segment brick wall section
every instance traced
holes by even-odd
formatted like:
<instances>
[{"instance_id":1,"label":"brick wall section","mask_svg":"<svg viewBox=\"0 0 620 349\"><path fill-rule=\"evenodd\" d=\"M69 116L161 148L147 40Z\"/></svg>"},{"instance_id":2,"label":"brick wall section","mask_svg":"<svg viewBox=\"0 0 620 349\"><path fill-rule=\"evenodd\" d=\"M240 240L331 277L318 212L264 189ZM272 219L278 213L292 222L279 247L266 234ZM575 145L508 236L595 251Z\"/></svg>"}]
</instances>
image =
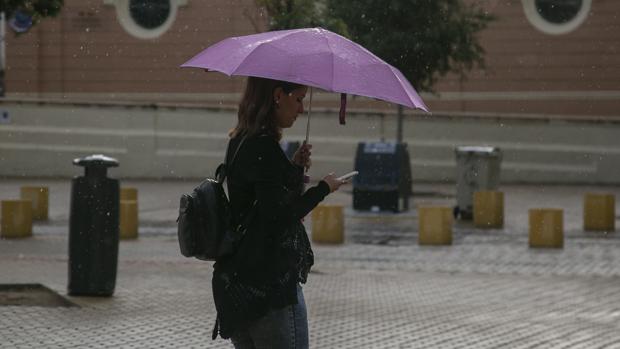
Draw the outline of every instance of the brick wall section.
<instances>
[{"instance_id":1,"label":"brick wall section","mask_svg":"<svg viewBox=\"0 0 620 349\"><path fill-rule=\"evenodd\" d=\"M10 92L69 93L96 93L107 92L122 93L145 92L230 92L238 88L239 79L233 80L219 74L209 74L193 69L180 69L178 66L206 47L228 36L249 34L265 28L265 20L259 16L258 10L251 0L188 1L187 6L180 7L175 21L171 28L159 38L147 40L135 38L127 33L117 21L115 8L100 1L67 0L59 18L45 20L30 32L17 38L10 35L7 45L8 51L7 87Z\"/></svg>"},{"instance_id":2,"label":"brick wall section","mask_svg":"<svg viewBox=\"0 0 620 349\"><path fill-rule=\"evenodd\" d=\"M560 35L545 34L531 25L525 15L521 1L503 0L486 3L489 10L498 18L480 37L486 52L486 68L473 71L465 82L454 76L448 76L435 87L440 92L473 92L467 99L440 103L428 102L432 107L456 111L479 111L513 113L604 115L619 115L620 101L618 95L620 88L620 3L608 0L593 1L589 17L575 31ZM586 91L594 96L590 99L572 99L566 96L554 97L559 91ZM483 98L497 92L507 92L517 96L512 99L495 96L493 100ZM615 91L614 97L601 97L596 91ZM536 98L524 98L519 92L536 92Z\"/></svg>"},{"instance_id":3,"label":"brick wall section","mask_svg":"<svg viewBox=\"0 0 620 349\"><path fill-rule=\"evenodd\" d=\"M7 45L7 93L45 97L50 95L85 96L92 98L118 98L142 94L155 101L163 99L195 99L208 102L209 94L231 94L240 91L243 79L232 79L217 73L207 73L194 69L178 69L179 65L204 48L228 36L249 34L267 29L266 18L251 0L188 1L186 6L179 8L176 20L170 29L159 38L148 40L137 39L126 33L117 20L114 7L97 0L67 0L60 18L46 20L30 32L17 38L9 34ZM521 0L497 0L482 3L498 18L481 36L486 53L486 69L472 71L465 82L450 74L436 85L437 95L424 96L431 110L445 112L581 115L620 117L620 3L614 0L593 0L590 15L579 28L565 35L551 35L540 32L526 18ZM363 107L394 108L381 103L366 103Z\"/></svg>"}]
</instances>

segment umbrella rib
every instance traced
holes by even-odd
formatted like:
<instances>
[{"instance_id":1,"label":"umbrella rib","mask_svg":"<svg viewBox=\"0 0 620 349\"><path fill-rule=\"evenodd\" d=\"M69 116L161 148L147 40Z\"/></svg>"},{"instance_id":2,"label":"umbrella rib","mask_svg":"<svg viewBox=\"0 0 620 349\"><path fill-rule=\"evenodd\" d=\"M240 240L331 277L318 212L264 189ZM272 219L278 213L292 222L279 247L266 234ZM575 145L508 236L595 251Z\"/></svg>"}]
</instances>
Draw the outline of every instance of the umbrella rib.
<instances>
[{"instance_id":1,"label":"umbrella rib","mask_svg":"<svg viewBox=\"0 0 620 349\"><path fill-rule=\"evenodd\" d=\"M328 48L330 49L332 61L331 59L331 79L330 88L333 92L334 88L334 84L335 74L334 75L335 69L335 60L336 56L331 49L332 49L332 46L328 36L324 36L324 38L327 43Z\"/></svg>"},{"instance_id":2,"label":"umbrella rib","mask_svg":"<svg viewBox=\"0 0 620 349\"><path fill-rule=\"evenodd\" d=\"M255 54L258 49L263 46L272 43L271 41L264 41L266 42L262 42L254 47L251 51L251 52L247 54L244 60L232 71L231 75L237 74L239 69L243 67L245 63L251 61L251 56ZM271 79L275 79L274 78L267 75L262 76L257 74L253 74L252 76L258 76ZM281 48L274 46L274 50L275 49L281 52L286 53Z\"/></svg>"},{"instance_id":3,"label":"umbrella rib","mask_svg":"<svg viewBox=\"0 0 620 349\"><path fill-rule=\"evenodd\" d=\"M234 75L248 58L255 53L256 50L261 47L271 43L275 40L271 39L269 40L263 40L257 43L246 56L241 63L241 64L234 68L234 70L228 75ZM287 32L279 36L278 39L280 39L287 36L295 34L297 32L294 30L283 30L283 32ZM270 78L272 77L266 76L262 76L265 78ZM275 48L277 49L281 51L283 51L282 50L276 47Z\"/></svg>"},{"instance_id":4,"label":"umbrella rib","mask_svg":"<svg viewBox=\"0 0 620 349\"><path fill-rule=\"evenodd\" d=\"M402 80L399 77L394 71L395 68L392 66L390 65L388 66L390 71L394 77L399 83L403 88L402 90L406 96L412 103L412 105L411 106L415 108L415 103L413 103L413 99L412 98L406 89L407 88L404 88Z\"/></svg>"},{"instance_id":5,"label":"umbrella rib","mask_svg":"<svg viewBox=\"0 0 620 349\"><path fill-rule=\"evenodd\" d=\"M403 82L403 81L398 74L394 71L398 69L394 67L390 65L389 64L390 71L399 82L402 87L403 85L403 90L408 98L411 102L412 103L411 107L416 108L418 108L428 112L427 108L428 109L421 99L421 97L419 102L423 105L418 106L417 104L416 106L416 100L417 100L416 96L412 96L409 92L405 87L409 84L408 81ZM403 74L398 70L401 76ZM411 85L412 89L414 88Z\"/></svg>"}]
</instances>

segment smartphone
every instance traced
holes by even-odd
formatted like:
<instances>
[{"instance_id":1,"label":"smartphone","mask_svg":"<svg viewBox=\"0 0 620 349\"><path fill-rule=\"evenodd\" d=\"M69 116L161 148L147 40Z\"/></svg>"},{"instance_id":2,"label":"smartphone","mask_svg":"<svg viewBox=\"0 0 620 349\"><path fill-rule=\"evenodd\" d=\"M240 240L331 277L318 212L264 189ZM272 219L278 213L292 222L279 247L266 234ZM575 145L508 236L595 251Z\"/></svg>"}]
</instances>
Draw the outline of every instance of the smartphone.
<instances>
[{"instance_id":1,"label":"smartphone","mask_svg":"<svg viewBox=\"0 0 620 349\"><path fill-rule=\"evenodd\" d=\"M341 180L346 180L360 173L357 171L353 171L351 172L350 172L337 178L337 179L343 181Z\"/></svg>"}]
</instances>

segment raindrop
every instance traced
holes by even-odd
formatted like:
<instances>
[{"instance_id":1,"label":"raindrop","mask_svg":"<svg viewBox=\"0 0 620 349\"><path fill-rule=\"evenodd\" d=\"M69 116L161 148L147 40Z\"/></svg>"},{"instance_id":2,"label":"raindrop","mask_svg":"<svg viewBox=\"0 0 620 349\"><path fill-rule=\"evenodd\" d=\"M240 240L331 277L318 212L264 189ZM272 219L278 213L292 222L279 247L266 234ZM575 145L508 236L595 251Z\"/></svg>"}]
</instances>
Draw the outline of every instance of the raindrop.
<instances>
[{"instance_id":1,"label":"raindrop","mask_svg":"<svg viewBox=\"0 0 620 349\"><path fill-rule=\"evenodd\" d=\"M86 33L90 32L90 28L88 26L86 29L85 27L85 32L88 32Z\"/></svg>"}]
</instances>

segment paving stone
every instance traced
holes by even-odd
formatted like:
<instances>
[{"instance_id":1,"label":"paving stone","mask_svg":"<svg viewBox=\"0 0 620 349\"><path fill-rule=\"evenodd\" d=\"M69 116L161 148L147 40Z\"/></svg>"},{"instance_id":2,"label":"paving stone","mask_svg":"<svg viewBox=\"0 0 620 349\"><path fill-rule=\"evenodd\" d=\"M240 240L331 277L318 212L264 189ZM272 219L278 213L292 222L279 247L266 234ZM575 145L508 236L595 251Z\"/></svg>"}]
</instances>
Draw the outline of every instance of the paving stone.
<instances>
[{"instance_id":1,"label":"paving stone","mask_svg":"<svg viewBox=\"0 0 620 349\"><path fill-rule=\"evenodd\" d=\"M339 246L315 245L316 265L304 290L309 310L310 341L313 348L620 348L620 234L588 234L580 229L580 192L592 189L564 187L547 189L543 203L535 187L509 187L506 203L506 228L499 230L478 230L465 223L456 224L453 246L437 247L417 245L417 219L415 212L386 216L375 222L376 216L346 211L346 243ZM233 348L228 341L210 339L215 314L210 291L211 264L184 258L179 255L174 225L176 199L160 200L175 195L183 184L149 183L137 182L141 197L141 215L144 219L138 241L121 241L116 293L110 298L68 297L81 308L0 307L0 348ZM68 252L67 197L54 199L65 207L51 206L49 222L35 224L34 237L24 240L0 240L0 283L41 283L66 296ZM527 208L529 203L565 204L565 246L562 250L530 249L527 245ZM0 182L0 189L18 190L19 181ZM350 195L339 194L330 200L350 204ZM52 189L52 194L68 191L66 182ZM447 196L429 199L445 204L454 199Z\"/></svg>"}]
</instances>

